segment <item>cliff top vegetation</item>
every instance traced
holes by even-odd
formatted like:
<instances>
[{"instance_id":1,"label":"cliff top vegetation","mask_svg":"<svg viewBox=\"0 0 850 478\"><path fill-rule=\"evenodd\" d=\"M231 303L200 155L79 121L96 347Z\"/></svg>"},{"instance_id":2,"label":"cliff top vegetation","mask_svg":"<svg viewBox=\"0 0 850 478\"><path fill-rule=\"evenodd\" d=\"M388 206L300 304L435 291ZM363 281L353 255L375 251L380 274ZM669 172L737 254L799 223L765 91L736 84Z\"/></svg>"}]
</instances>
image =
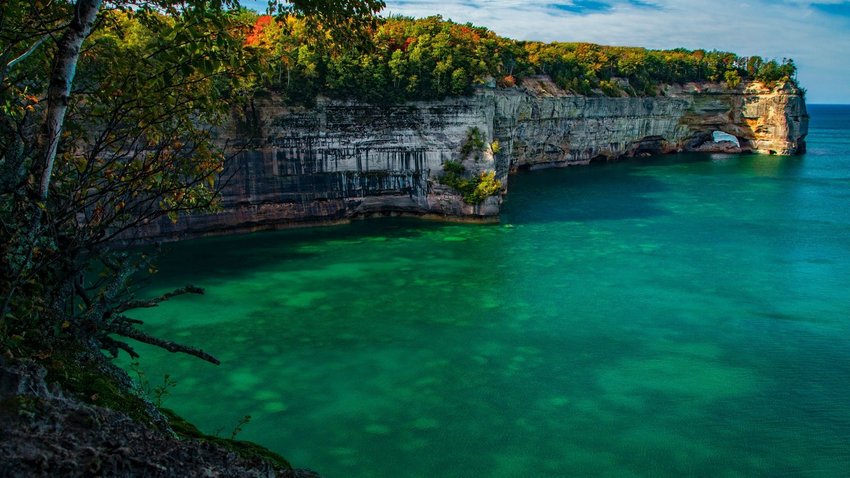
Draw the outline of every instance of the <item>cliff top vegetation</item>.
<instances>
[{"instance_id":1,"label":"cliff top vegetation","mask_svg":"<svg viewBox=\"0 0 850 478\"><path fill-rule=\"evenodd\" d=\"M527 76L548 75L561 87L575 94L618 96L655 96L659 85L700 81L724 82L733 88L745 80L757 80L769 84L781 81L794 81L797 70L792 59L766 60L758 56L739 56L731 52L678 49L652 50L635 47L604 46L588 43L546 43L515 40L499 36L486 28L444 20L439 16L417 19L397 16L384 19L369 31L364 41L341 45L329 38L318 42L302 19L290 15L278 17L256 16L245 44L258 52L263 86L282 92L293 102L310 102L317 94L375 102L399 102L407 100L424 100L471 94L477 85L494 81L499 87L512 87Z\"/></svg>"}]
</instances>

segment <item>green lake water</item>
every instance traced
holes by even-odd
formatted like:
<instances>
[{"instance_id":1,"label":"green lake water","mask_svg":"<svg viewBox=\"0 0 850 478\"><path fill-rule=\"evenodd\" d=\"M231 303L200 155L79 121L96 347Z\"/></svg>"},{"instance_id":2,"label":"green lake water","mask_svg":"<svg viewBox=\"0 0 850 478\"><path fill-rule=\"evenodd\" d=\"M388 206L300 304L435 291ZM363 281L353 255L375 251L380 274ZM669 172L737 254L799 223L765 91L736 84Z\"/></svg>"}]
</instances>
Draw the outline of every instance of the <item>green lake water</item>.
<instances>
[{"instance_id":1,"label":"green lake water","mask_svg":"<svg viewBox=\"0 0 850 478\"><path fill-rule=\"evenodd\" d=\"M198 240L171 245L147 293L157 293L189 283L207 288L204 296L178 297L156 309L137 312L147 332L204 348L222 360L221 366L140 346L142 365L153 386L168 372L177 382L164 402L208 432L228 436L244 414L253 417L237 437L260 443L284 455L296 466L314 469L326 477L511 477L850 476L850 108L813 106L809 151L802 157L675 155L596 166L534 172L512 176L501 225L450 225L414 220L369 220L349 225Z\"/></svg>"}]
</instances>

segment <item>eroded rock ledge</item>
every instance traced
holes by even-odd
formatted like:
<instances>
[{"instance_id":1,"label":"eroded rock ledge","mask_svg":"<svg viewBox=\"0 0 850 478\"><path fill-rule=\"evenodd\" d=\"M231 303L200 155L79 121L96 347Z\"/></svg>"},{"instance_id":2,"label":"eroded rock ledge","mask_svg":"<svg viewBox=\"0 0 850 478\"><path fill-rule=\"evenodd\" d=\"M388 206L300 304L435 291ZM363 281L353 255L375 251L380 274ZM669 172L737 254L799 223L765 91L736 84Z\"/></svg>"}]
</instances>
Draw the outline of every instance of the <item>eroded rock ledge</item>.
<instances>
[{"instance_id":1,"label":"eroded rock ledge","mask_svg":"<svg viewBox=\"0 0 850 478\"><path fill-rule=\"evenodd\" d=\"M809 121L802 92L790 83L768 87L757 82L744 83L733 89L717 83L694 83L662 87L656 97L590 97L570 95L545 77L527 78L520 87L507 89L483 88L471 97L385 106L319 99L314 109L286 107L275 96L258 100L218 133L220 141L233 150L245 148L226 168L223 212L183 217L175 225L165 219L142 230L142 237L165 239L303 225L335 223L370 215L418 215L450 220L497 222L502 199L496 195L477 205L466 204L457 192L437 181L447 161L461 161L470 175L493 170L507 191L509 174L515 170L571 166L635 156L683 151L752 152L790 156L804 151ZM482 131L487 143L474 159L460 156L472 128ZM737 137L739 145L711 142L715 130Z\"/></svg>"}]
</instances>

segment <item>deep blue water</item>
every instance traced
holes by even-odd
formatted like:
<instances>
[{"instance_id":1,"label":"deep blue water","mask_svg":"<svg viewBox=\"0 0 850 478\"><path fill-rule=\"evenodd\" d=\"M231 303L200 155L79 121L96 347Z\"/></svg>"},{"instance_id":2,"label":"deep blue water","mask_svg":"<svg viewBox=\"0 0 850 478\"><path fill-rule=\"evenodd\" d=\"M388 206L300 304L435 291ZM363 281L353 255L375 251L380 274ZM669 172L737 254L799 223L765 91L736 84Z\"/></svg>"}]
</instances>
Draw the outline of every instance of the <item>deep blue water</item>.
<instances>
[{"instance_id":1,"label":"deep blue water","mask_svg":"<svg viewBox=\"0 0 850 478\"><path fill-rule=\"evenodd\" d=\"M152 383L167 372L178 381L165 403L209 432L229 433L244 414L253 416L239 437L256 441L327 477L418 476L652 476L781 476L836 477L850 474L850 106L812 106L808 153L799 157L700 155L672 155L597 166L535 172L512 177L501 226L448 225L406 220L364 221L345 226L200 240L177 244L164 260L151 293L191 283L207 287L204 297L181 297L141 314L148 331L206 348L224 362L218 367L144 347L143 364Z\"/></svg>"}]
</instances>

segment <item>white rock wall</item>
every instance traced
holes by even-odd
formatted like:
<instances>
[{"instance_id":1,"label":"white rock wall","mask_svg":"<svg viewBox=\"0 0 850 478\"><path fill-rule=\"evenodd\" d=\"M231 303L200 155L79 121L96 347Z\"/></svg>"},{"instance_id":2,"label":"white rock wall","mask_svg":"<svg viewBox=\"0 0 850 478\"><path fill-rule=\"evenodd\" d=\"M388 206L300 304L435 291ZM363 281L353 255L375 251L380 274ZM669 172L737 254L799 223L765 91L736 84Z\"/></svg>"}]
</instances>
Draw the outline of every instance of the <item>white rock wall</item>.
<instances>
[{"instance_id":1,"label":"white rock wall","mask_svg":"<svg viewBox=\"0 0 850 478\"><path fill-rule=\"evenodd\" d=\"M476 206L465 204L457 192L438 183L446 161L461 161L460 152L471 128L479 128L489 146L475 158L462 161L469 174L494 171L505 186L510 171L520 168L560 167L643 154L711 149L711 131L720 130L740 138L743 150L789 155L803 150L808 124L805 103L799 92L790 85L770 89L758 84L744 84L733 90L718 84L691 84L667 87L659 96L647 98L571 96L544 77L527 79L519 89L482 89L472 97L384 106L320 99L312 109L284 107L280 98L258 99L248 113L217 133L223 144L250 146L226 167L223 212L182 218L176 225L164 219L141 232L148 237L177 237L342 221L357 216L380 214L432 215L446 219L497 221L502 198L495 196ZM488 144L497 138L502 147L495 156Z\"/></svg>"}]
</instances>

